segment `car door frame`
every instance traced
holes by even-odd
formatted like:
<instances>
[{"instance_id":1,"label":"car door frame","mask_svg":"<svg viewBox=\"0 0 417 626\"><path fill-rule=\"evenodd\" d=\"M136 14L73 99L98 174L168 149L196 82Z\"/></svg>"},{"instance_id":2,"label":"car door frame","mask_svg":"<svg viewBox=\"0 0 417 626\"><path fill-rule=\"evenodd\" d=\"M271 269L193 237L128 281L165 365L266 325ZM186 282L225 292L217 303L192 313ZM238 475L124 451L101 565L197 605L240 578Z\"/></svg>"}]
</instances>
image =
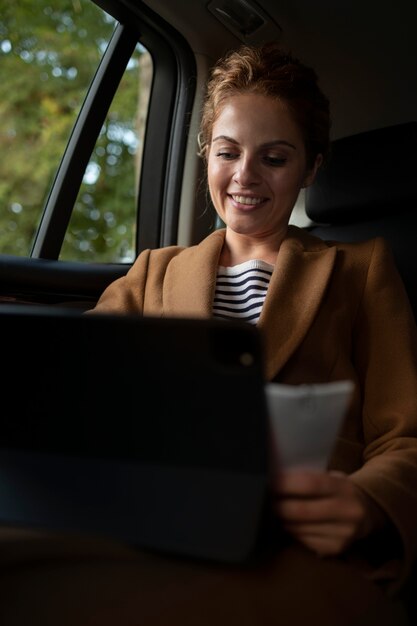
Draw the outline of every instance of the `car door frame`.
<instances>
[{"instance_id":1,"label":"car door frame","mask_svg":"<svg viewBox=\"0 0 417 626\"><path fill-rule=\"evenodd\" d=\"M0 255L0 301L44 304L79 305L82 309L91 307L108 284L128 271L132 263L91 263L60 261L59 255L78 192L92 151L131 54L139 41L152 54L153 74L143 151L137 203L137 227L136 254L147 248L177 243L180 199L188 126L195 94L196 69L194 56L186 41L168 24L141 2L133 3L123 0L92 0L116 19L118 24L98 67L78 116L47 198L43 213L29 257L15 257L11 255Z\"/></svg>"}]
</instances>

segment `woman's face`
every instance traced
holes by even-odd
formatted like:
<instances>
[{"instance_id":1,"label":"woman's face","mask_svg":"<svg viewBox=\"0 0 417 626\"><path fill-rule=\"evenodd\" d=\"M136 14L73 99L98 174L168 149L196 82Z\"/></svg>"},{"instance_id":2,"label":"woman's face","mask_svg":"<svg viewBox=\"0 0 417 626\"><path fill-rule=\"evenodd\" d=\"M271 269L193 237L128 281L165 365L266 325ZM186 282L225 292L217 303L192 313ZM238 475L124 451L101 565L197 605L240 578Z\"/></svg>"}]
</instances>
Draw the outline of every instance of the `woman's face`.
<instances>
[{"instance_id":1,"label":"woman's face","mask_svg":"<svg viewBox=\"0 0 417 626\"><path fill-rule=\"evenodd\" d=\"M285 104L270 97L258 94L248 93L233 95L225 101L213 126L212 138L208 155L208 182L212 200L218 214L228 228L238 233L259 238L272 236L285 231L293 208L302 187L312 183L321 160L319 156L313 170L307 170L304 140L298 125L294 122Z\"/></svg>"}]
</instances>

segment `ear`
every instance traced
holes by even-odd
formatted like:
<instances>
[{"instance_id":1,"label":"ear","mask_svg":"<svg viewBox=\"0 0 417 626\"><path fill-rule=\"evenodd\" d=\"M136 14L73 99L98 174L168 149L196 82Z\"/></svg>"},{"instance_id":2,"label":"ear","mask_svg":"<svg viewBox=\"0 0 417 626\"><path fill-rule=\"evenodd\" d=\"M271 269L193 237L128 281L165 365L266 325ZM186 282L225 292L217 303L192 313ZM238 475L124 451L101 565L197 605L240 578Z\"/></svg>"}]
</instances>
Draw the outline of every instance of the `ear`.
<instances>
[{"instance_id":1,"label":"ear","mask_svg":"<svg viewBox=\"0 0 417 626\"><path fill-rule=\"evenodd\" d=\"M316 157L315 161L312 168L308 170L305 178L303 184L303 188L310 186L314 181L318 170L322 164L323 162L323 158L322 154L318 154Z\"/></svg>"}]
</instances>

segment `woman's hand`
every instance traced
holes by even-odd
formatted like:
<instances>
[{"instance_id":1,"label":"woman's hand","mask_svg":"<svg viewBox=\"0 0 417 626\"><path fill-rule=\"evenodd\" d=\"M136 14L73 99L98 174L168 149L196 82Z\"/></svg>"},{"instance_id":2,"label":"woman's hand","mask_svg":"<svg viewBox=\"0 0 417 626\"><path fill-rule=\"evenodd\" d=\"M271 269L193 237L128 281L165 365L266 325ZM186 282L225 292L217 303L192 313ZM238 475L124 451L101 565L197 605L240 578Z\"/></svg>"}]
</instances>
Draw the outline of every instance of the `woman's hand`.
<instances>
[{"instance_id":1,"label":"woman's hand","mask_svg":"<svg viewBox=\"0 0 417 626\"><path fill-rule=\"evenodd\" d=\"M321 556L333 556L341 554L355 541L368 535L373 529L373 517L368 499L354 484L347 475L340 472L323 472L307 470L288 470L282 472L273 486L275 488L274 509L286 531L303 544Z\"/></svg>"}]
</instances>

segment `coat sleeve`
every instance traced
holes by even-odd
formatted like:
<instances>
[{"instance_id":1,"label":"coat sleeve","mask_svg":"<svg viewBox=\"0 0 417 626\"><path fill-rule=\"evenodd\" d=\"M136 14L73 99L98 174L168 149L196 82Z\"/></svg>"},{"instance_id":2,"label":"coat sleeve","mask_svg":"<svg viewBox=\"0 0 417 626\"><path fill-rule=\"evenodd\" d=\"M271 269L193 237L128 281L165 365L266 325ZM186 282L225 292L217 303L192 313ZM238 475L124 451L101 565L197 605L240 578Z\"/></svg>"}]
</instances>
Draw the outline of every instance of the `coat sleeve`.
<instances>
[{"instance_id":1,"label":"coat sleeve","mask_svg":"<svg viewBox=\"0 0 417 626\"><path fill-rule=\"evenodd\" d=\"M137 258L135 262L125 276L121 277L109 284L100 297L94 308L86 312L86 314L97 313L136 314L141 315L143 312L143 305L145 292L146 280L149 262L150 250L144 250Z\"/></svg>"},{"instance_id":2,"label":"coat sleeve","mask_svg":"<svg viewBox=\"0 0 417 626\"><path fill-rule=\"evenodd\" d=\"M182 252L183 248L179 246L168 246L162 248L142 251L126 275L114 281L104 290L95 307L85 313L108 313L142 315L162 315L164 307L163 300L164 283L167 270L172 259Z\"/></svg>"},{"instance_id":3,"label":"coat sleeve","mask_svg":"<svg viewBox=\"0 0 417 626\"><path fill-rule=\"evenodd\" d=\"M399 557L393 567L398 584L402 583L410 571L417 554L417 332L414 318L403 283L397 270L390 250L381 238L376 238L361 302L356 318L353 349L363 397L363 434L365 446L362 467L351 476L356 485L366 493L383 511L397 530L401 545ZM381 577L387 566L381 557Z\"/></svg>"}]
</instances>

